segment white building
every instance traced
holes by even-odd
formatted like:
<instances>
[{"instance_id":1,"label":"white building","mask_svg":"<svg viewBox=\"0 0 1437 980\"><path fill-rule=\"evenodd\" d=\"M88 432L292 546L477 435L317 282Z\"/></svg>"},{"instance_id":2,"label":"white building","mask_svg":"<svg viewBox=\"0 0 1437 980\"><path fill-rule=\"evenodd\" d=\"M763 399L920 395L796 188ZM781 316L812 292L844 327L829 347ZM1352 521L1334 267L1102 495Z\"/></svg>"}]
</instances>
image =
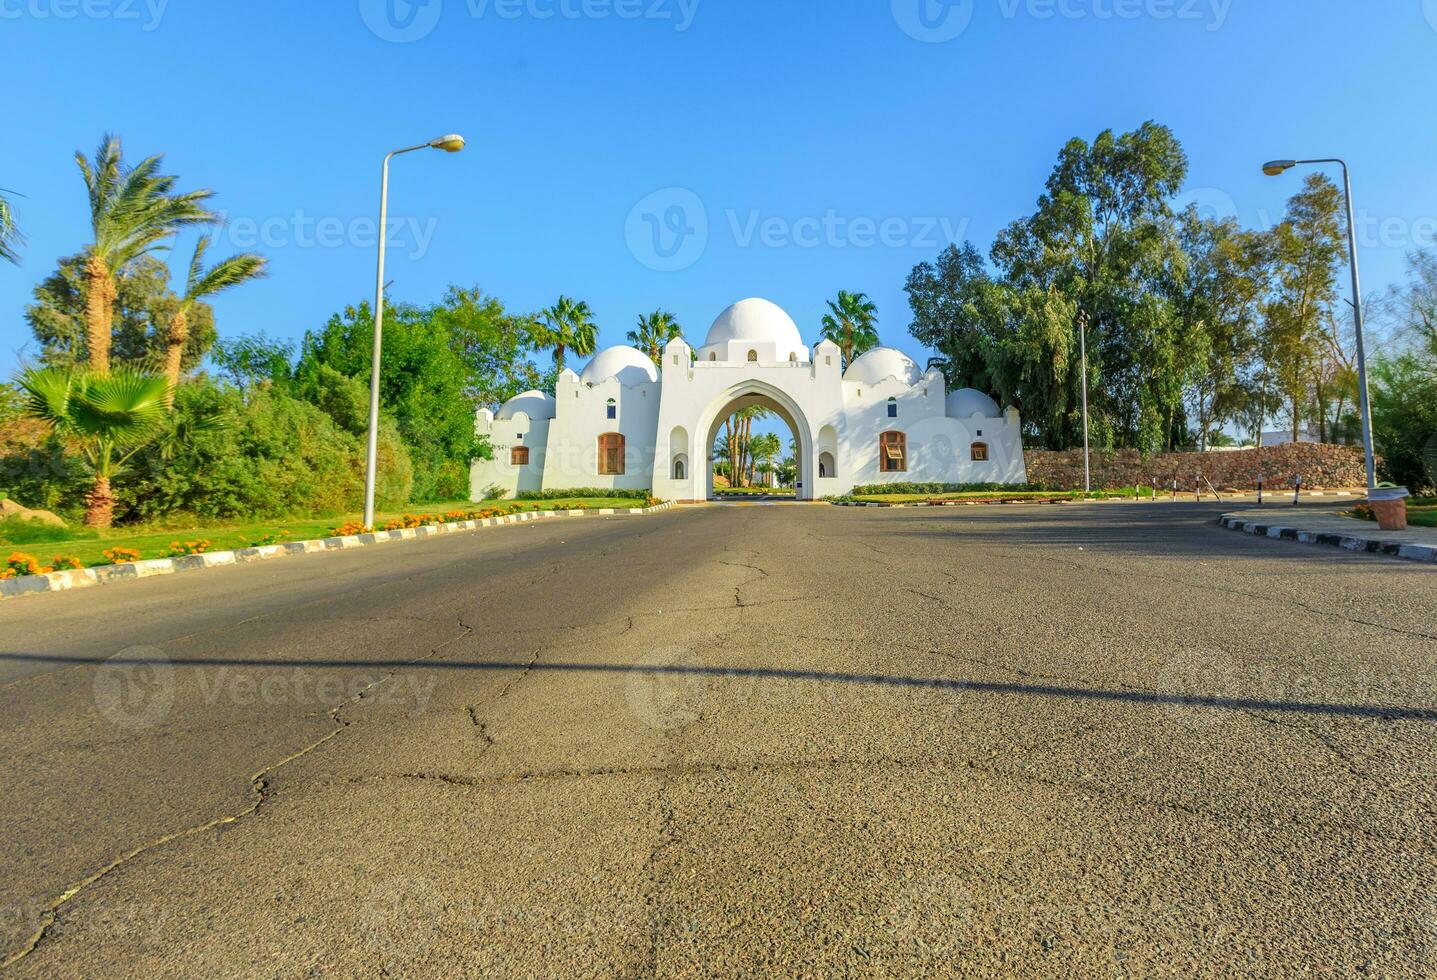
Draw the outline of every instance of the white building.
<instances>
[{"instance_id":1,"label":"white building","mask_svg":"<svg viewBox=\"0 0 1437 980\"><path fill-rule=\"evenodd\" d=\"M855 485L891 482L1026 483L1018 410L1002 411L990 396L970 388L949 392L939 370L924 371L902 351L879 347L859 357L843 372L839 347L826 339L809 351L792 319L777 306L763 299L746 299L718 316L697 352L681 339L668 344L659 367L638 350L622 346L605 349L579 375L566 368L558 377L554 396L535 391L516 396L494 413L481 409L476 425L493 447L494 459L475 463L470 477L473 499L481 499L498 487L506 494L579 487L650 489L656 497L685 501L709 499L713 490L712 448L724 420L737 410L758 404L772 410L788 425L798 446L796 497L810 499L849 492Z\"/></svg>"}]
</instances>

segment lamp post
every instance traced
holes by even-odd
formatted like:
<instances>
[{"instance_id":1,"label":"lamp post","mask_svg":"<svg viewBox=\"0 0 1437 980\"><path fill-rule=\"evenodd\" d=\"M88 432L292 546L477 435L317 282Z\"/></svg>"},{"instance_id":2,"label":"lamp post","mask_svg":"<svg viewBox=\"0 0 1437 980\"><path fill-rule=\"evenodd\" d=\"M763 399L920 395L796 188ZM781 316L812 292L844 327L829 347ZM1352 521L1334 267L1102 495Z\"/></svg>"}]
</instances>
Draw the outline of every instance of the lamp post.
<instances>
[{"instance_id":1,"label":"lamp post","mask_svg":"<svg viewBox=\"0 0 1437 980\"><path fill-rule=\"evenodd\" d=\"M1369 490L1376 488L1375 460L1372 436L1370 400L1367 376L1358 262L1355 239L1355 221L1349 172L1346 162L1338 157L1306 160L1274 160L1262 165L1263 174L1277 176L1298 165L1336 163L1342 167L1344 196L1347 222L1347 233L1352 286L1352 300L1358 370L1360 410L1364 445L1367 486Z\"/></svg>"},{"instance_id":2,"label":"lamp post","mask_svg":"<svg viewBox=\"0 0 1437 980\"><path fill-rule=\"evenodd\" d=\"M427 148L433 148L452 153L462 150L466 144L464 138L457 134L447 134L425 143L392 151L384 157L382 171L376 294L373 316L373 339L370 392L370 406L368 423L363 525L371 528L374 522L375 492L377 465L377 435L379 416L382 331L385 282L384 274L387 237L387 200L390 160L397 155Z\"/></svg>"}]
</instances>

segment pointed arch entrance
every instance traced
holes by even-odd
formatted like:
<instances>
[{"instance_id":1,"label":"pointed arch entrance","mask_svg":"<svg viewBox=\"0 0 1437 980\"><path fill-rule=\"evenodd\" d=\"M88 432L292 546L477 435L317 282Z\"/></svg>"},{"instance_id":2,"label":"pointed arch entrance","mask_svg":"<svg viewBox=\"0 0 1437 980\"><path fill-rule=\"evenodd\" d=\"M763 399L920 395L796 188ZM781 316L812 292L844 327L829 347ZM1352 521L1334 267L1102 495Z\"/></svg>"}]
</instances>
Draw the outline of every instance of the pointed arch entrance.
<instances>
[{"instance_id":1,"label":"pointed arch entrance","mask_svg":"<svg viewBox=\"0 0 1437 980\"><path fill-rule=\"evenodd\" d=\"M696 449L704 463L704 490L707 500L714 497L714 444L723 421L739 410L760 405L775 413L790 429L797 447L795 498L801 500L814 500L813 460L814 456L813 434L807 419L795 400L775 386L755 379L750 379L731 386L712 401L700 417L694 432L705 439Z\"/></svg>"}]
</instances>

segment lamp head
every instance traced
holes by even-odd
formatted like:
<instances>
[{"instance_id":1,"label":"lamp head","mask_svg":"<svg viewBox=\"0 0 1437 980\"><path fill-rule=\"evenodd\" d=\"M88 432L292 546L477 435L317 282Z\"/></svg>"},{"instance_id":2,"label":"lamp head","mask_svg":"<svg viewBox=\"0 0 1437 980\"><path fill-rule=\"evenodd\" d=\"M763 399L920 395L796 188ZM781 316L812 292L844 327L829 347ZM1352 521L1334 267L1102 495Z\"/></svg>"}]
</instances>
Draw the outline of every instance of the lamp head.
<instances>
[{"instance_id":1,"label":"lamp head","mask_svg":"<svg viewBox=\"0 0 1437 980\"><path fill-rule=\"evenodd\" d=\"M434 148L443 150L451 153L458 152L465 147L465 139L461 135L455 134L448 134L430 141L429 146Z\"/></svg>"},{"instance_id":2,"label":"lamp head","mask_svg":"<svg viewBox=\"0 0 1437 980\"><path fill-rule=\"evenodd\" d=\"M1292 160L1274 160L1264 164L1262 168L1264 174L1270 176L1278 176L1296 165L1296 161Z\"/></svg>"}]
</instances>

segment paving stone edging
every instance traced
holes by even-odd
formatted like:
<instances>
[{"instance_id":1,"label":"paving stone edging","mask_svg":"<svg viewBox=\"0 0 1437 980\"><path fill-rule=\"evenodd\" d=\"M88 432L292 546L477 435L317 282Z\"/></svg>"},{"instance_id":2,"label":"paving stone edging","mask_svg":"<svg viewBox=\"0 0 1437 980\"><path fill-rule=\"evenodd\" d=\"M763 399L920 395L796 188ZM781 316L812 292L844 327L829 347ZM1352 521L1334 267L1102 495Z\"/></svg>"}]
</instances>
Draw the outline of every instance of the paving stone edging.
<instances>
[{"instance_id":1,"label":"paving stone edging","mask_svg":"<svg viewBox=\"0 0 1437 980\"><path fill-rule=\"evenodd\" d=\"M1226 528L1256 536L1343 548L1349 551L1382 554L1412 561L1437 563L1437 547L1389 540L1364 534L1341 534L1333 532L1321 532L1276 524L1266 524L1250 520L1236 514L1227 514L1219 518L1219 524Z\"/></svg>"},{"instance_id":2,"label":"paving stone edging","mask_svg":"<svg viewBox=\"0 0 1437 980\"><path fill-rule=\"evenodd\" d=\"M1144 503L1189 502L1186 494L1175 498L1170 496L1133 498L1128 497L1084 498L1053 497L984 499L937 501L918 501L902 503L867 501L849 501L829 500L830 505L847 507L910 508L1038 504L1042 505L1096 503ZM1361 492L1349 491L1310 491L1303 494L1304 498L1330 496L1345 497L1358 496ZM1235 494L1231 497L1254 496L1257 491L1250 491L1245 494Z\"/></svg>"},{"instance_id":3,"label":"paving stone edging","mask_svg":"<svg viewBox=\"0 0 1437 980\"><path fill-rule=\"evenodd\" d=\"M606 508L591 510L532 511L491 518L427 525L419 527L292 542L169 558L153 559L0 580L0 600L48 592L62 591L208 568L247 563L332 550L345 550L393 541L407 540L556 517L634 515L647 515L673 508L676 502L668 501L646 508Z\"/></svg>"}]
</instances>

